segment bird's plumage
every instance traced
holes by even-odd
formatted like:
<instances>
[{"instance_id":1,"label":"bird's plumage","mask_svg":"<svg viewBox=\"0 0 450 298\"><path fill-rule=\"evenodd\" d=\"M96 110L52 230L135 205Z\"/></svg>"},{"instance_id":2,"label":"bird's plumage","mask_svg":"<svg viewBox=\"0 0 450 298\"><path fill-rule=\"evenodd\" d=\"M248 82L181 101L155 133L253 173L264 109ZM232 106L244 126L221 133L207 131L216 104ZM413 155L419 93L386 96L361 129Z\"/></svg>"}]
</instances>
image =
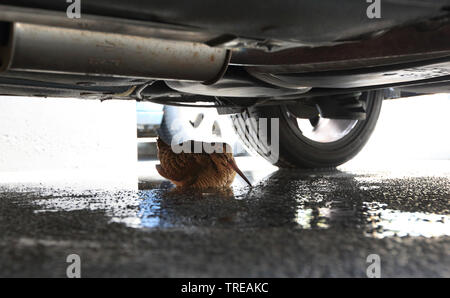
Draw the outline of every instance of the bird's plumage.
<instances>
[{"instance_id":1,"label":"bird's plumage","mask_svg":"<svg viewBox=\"0 0 450 298\"><path fill-rule=\"evenodd\" d=\"M169 180L179 187L185 187L201 189L212 188L218 188L229 187L232 183L237 172L250 184L237 167L232 154L227 149L228 144L223 144L223 152L206 153L203 149L205 144L210 144L206 143L190 141L180 144L180 148L192 148L191 152L198 152L193 150L199 144L198 148L202 148L201 153L189 153L185 152L175 153L170 146L159 138L157 139L158 152L158 157L161 163L155 167L160 175Z\"/></svg>"}]
</instances>

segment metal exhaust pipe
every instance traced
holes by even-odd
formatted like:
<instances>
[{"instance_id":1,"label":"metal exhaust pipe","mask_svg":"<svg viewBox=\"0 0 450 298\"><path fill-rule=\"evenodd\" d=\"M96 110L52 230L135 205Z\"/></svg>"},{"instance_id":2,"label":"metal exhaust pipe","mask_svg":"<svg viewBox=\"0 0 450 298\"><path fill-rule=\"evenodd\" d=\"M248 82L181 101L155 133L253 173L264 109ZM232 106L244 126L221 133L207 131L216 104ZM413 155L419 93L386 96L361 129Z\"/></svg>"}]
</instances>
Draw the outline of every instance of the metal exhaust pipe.
<instances>
[{"instance_id":1,"label":"metal exhaust pipe","mask_svg":"<svg viewBox=\"0 0 450 298\"><path fill-rule=\"evenodd\" d=\"M173 41L156 38L90 31L75 29L23 23L0 23L0 71L20 71L71 74L111 76L156 79L194 81L208 83L212 83L220 79L227 67L230 59L231 52L225 49L210 47L201 43L181 41Z\"/></svg>"}]
</instances>

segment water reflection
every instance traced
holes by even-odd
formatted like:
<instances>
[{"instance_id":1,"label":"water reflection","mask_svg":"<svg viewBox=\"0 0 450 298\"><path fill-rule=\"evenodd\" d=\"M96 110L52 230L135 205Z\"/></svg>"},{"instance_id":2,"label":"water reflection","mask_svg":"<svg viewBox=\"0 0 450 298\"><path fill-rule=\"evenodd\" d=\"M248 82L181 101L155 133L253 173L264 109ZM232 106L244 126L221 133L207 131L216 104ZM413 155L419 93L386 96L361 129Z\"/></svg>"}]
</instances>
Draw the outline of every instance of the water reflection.
<instances>
[{"instance_id":1,"label":"water reflection","mask_svg":"<svg viewBox=\"0 0 450 298\"><path fill-rule=\"evenodd\" d=\"M296 214L296 222L304 229L342 228L343 227L360 229L366 236L378 238L390 237L419 236L427 237L450 236L450 215L413 211L425 198L421 197L413 198L405 195L404 190L401 196L395 198L396 190L389 188L394 185L401 189L409 187L407 181L400 179L394 179L387 181L381 177L366 177L362 179L342 172L336 172L333 179L325 179L318 177L316 181L311 181L311 185L316 184L315 191L307 194L300 190L296 191L297 200L300 204ZM389 202L393 200L398 205L405 209L411 209L412 211L402 211L389 208L389 204L375 201L368 202L364 200L369 193L374 198L379 196ZM351 190L351 197L346 197L347 190ZM312 205L318 205L323 207L307 208ZM441 200L448 203L445 194ZM407 200L406 204L402 204L403 199ZM434 194L423 191L430 196ZM379 192L374 193L375 189Z\"/></svg>"},{"instance_id":2,"label":"water reflection","mask_svg":"<svg viewBox=\"0 0 450 298\"><path fill-rule=\"evenodd\" d=\"M430 214L419 212L404 212L385 208L386 204L374 202L363 202L364 207L360 212L365 218L366 224L361 227L366 236L378 238L390 237L419 236L427 237L450 236L450 217L446 215ZM337 216L347 216L340 211L328 208L304 209L297 210L296 221L302 229L323 229L333 227L333 217Z\"/></svg>"},{"instance_id":3,"label":"water reflection","mask_svg":"<svg viewBox=\"0 0 450 298\"><path fill-rule=\"evenodd\" d=\"M447 215L430 214L423 212L411 212L389 209L385 203L364 201L365 196L375 190L385 191L378 185L370 185L379 182L380 178L375 176L373 180L366 178L363 185L351 175L343 172L324 173L297 171L297 180L285 179L286 171L279 171L270 175L251 191L247 189L234 189L234 193L227 196L217 193L185 194L169 195L153 190L142 191L140 211L141 225L145 227L202 226L219 226L223 225L240 227L293 226L303 229L358 229L367 236L379 238L394 236L421 236L430 237L450 234L449 219Z\"/></svg>"},{"instance_id":4,"label":"water reflection","mask_svg":"<svg viewBox=\"0 0 450 298\"><path fill-rule=\"evenodd\" d=\"M299 225L302 229L324 229L329 228L329 219L330 209L326 208L319 208L315 209L298 209L295 220Z\"/></svg>"},{"instance_id":5,"label":"water reflection","mask_svg":"<svg viewBox=\"0 0 450 298\"><path fill-rule=\"evenodd\" d=\"M364 212L367 217L366 233L371 236L381 238L392 236L397 236L401 237L406 236L415 236L434 237L446 235L450 237L450 217L446 215L428 214L420 212L403 212L396 210L388 209L386 204L375 202L365 202L364 205L366 208Z\"/></svg>"},{"instance_id":6,"label":"water reflection","mask_svg":"<svg viewBox=\"0 0 450 298\"><path fill-rule=\"evenodd\" d=\"M414 190L422 195L413 197L409 192L411 181L399 179L386 179L381 176L362 176L338 171L329 172L283 170L271 173L263 179L261 173L244 173L254 180L254 187L251 189L237 182L229 192L218 191L194 192L175 192L170 183L163 181L140 181L139 190L121 191L82 191L58 190L47 188L35 190L23 189L27 194L34 192L33 204L39 207L34 212L51 212L82 210L103 210L112 222L118 222L134 228L182 228L191 227L208 228L212 227L237 229L242 228L290 228L310 230L335 229L339 232L343 230L350 230L372 237L379 238L397 236L421 236L430 237L450 235L450 225L449 216L445 214L448 207L448 192L445 187L449 183L447 178L432 178L414 181ZM433 208L421 203L431 200ZM445 202L439 205L439 201Z\"/></svg>"}]
</instances>

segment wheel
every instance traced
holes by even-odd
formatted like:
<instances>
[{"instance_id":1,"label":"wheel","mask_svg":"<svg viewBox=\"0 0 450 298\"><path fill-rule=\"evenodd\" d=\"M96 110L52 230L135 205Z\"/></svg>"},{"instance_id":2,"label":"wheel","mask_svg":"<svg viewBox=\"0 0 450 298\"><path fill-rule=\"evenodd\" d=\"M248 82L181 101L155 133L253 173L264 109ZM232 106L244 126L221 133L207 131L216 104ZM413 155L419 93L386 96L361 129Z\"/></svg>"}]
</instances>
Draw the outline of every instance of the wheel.
<instances>
[{"instance_id":1,"label":"wheel","mask_svg":"<svg viewBox=\"0 0 450 298\"><path fill-rule=\"evenodd\" d=\"M243 142L251 151L255 151L276 166L284 168L326 168L335 167L351 159L364 147L375 127L380 112L383 96L383 91L371 91L362 93L360 99L366 110L366 120L325 119L318 116L310 119L297 119L284 105L276 106L252 107L239 114L231 116L234 128ZM271 144L271 130L273 125L269 118L279 118L279 145L278 154L269 154L270 148L276 144ZM267 128L259 132L256 124L260 118L267 118ZM256 141L255 136L267 141ZM249 121L249 117L256 120L256 122Z\"/></svg>"}]
</instances>

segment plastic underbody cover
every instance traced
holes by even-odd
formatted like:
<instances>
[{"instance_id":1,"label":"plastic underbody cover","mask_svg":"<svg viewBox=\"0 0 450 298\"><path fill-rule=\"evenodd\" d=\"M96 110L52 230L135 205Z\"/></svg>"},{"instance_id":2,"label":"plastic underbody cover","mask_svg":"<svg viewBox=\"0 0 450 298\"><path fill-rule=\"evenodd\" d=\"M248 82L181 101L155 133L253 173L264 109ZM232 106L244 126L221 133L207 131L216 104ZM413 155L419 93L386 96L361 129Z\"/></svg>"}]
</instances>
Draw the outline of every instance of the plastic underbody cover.
<instances>
[{"instance_id":1,"label":"plastic underbody cover","mask_svg":"<svg viewBox=\"0 0 450 298\"><path fill-rule=\"evenodd\" d=\"M194 29L199 29L221 33L233 34L243 38L276 39L311 44L355 39L370 33L423 19L427 19L446 14L450 6L450 0L381 0L381 19L371 19L367 17L367 8L371 3L359 0L267 0L263 1L257 0L192 0L188 1L170 0L154 0L150 1L134 0L82 0L82 13L119 17L124 18L190 26ZM66 11L68 5L65 1L43 0L3 0L1 4Z\"/></svg>"}]
</instances>

